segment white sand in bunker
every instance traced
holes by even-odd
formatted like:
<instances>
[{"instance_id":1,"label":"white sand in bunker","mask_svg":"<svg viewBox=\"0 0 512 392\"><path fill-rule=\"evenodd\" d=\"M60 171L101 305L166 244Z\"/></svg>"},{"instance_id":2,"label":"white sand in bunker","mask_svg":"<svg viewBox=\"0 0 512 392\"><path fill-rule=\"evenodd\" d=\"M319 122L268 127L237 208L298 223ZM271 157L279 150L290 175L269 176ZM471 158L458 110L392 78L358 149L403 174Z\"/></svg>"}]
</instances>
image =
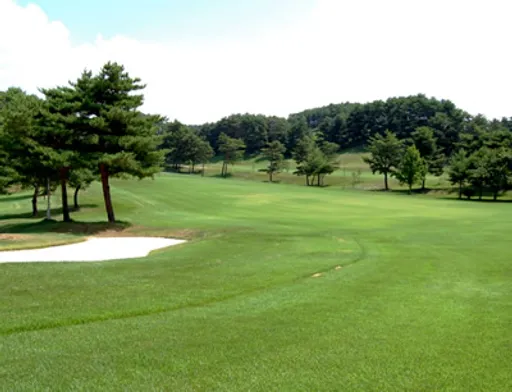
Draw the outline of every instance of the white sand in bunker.
<instances>
[{"instance_id":1,"label":"white sand in bunker","mask_svg":"<svg viewBox=\"0 0 512 392\"><path fill-rule=\"evenodd\" d=\"M0 252L0 263L43 262L90 262L136 258L147 257L151 251L184 243L186 241L166 238L142 237L116 237L114 238L90 238L84 242L73 244L39 249L8 251Z\"/></svg>"}]
</instances>

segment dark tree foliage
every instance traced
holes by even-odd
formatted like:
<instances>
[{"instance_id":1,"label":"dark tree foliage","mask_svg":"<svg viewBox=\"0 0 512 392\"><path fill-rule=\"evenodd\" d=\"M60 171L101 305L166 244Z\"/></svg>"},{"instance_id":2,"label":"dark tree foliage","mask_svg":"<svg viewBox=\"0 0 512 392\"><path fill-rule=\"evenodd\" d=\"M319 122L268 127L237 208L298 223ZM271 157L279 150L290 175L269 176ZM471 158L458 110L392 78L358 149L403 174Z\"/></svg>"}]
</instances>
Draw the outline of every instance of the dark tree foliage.
<instances>
[{"instance_id":1,"label":"dark tree foliage","mask_svg":"<svg viewBox=\"0 0 512 392\"><path fill-rule=\"evenodd\" d=\"M199 135L209 142L216 152L219 149L218 142L220 134L224 134L229 137L242 140L246 146L246 152L249 154L259 153L261 150L269 141L274 140L286 141L287 135L287 126L276 117L268 117L261 115L243 114L236 114L224 118L215 123L202 125L199 130Z\"/></svg>"},{"instance_id":2,"label":"dark tree foliage","mask_svg":"<svg viewBox=\"0 0 512 392\"><path fill-rule=\"evenodd\" d=\"M194 172L196 163L206 163L213 155L213 151L209 143L198 135L196 130L177 121L167 124L167 129L163 131L161 148L163 148L166 152L165 160L167 165L179 172L182 165L189 165L189 172Z\"/></svg>"},{"instance_id":3,"label":"dark tree foliage","mask_svg":"<svg viewBox=\"0 0 512 392\"><path fill-rule=\"evenodd\" d=\"M459 199L462 199L463 190L468 181L470 177L470 160L467 155L465 151L461 149L453 154L451 158L449 163L448 174L450 181L452 185L457 185L459 192Z\"/></svg>"},{"instance_id":4,"label":"dark tree foliage","mask_svg":"<svg viewBox=\"0 0 512 392\"><path fill-rule=\"evenodd\" d=\"M485 190L489 190L492 194L494 200L496 200L502 191L506 190L508 186L510 174L510 168L512 160L512 155L510 149L502 147L492 149L487 147L483 147L469 157L469 180L474 191L477 193L480 200L482 199Z\"/></svg>"},{"instance_id":5,"label":"dark tree foliage","mask_svg":"<svg viewBox=\"0 0 512 392\"><path fill-rule=\"evenodd\" d=\"M454 148L468 115L449 101L430 98L420 94L415 96L391 98L385 101L375 101L364 104L356 104L348 103L307 110L290 116L290 121L295 121L299 118L304 118L309 128L322 135L325 140L336 143L345 147L358 147L366 144L371 136L382 134L389 129L401 140L408 139L417 128L427 126L433 129L440 151L449 156Z\"/></svg>"},{"instance_id":6,"label":"dark tree foliage","mask_svg":"<svg viewBox=\"0 0 512 392\"><path fill-rule=\"evenodd\" d=\"M19 88L11 88L0 95L0 115L2 128L1 147L4 162L3 177L4 187L16 183L23 188L29 188L33 189L32 204L32 215L36 216L38 212L38 197L48 178L54 179L57 174L61 156L60 151L56 151L48 141L41 137L40 117L43 110L43 103L39 98L27 94Z\"/></svg>"}]
</instances>

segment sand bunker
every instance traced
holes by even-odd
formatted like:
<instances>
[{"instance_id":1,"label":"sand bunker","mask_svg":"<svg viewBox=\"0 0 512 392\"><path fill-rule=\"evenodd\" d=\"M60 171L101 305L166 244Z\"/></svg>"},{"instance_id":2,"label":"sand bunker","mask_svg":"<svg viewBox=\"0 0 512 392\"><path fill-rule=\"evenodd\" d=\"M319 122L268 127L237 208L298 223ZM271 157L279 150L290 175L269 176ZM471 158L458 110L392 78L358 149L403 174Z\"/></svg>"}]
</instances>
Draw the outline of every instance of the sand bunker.
<instances>
[{"instance_id":1,"label":"sand bunker","mask_svg":"<svg viewBox=\"0 0 512 392\"><path fill-rule=\"evenodd\" d=\"M0 263L41 262L91 262L145 257L153 250L159 249L184 243L186 241L163 238L139 237L117 237L115 238L91 238L81 243L38 249L28 250L6 251L0 252Z\"/></svg>"}]
</instances>

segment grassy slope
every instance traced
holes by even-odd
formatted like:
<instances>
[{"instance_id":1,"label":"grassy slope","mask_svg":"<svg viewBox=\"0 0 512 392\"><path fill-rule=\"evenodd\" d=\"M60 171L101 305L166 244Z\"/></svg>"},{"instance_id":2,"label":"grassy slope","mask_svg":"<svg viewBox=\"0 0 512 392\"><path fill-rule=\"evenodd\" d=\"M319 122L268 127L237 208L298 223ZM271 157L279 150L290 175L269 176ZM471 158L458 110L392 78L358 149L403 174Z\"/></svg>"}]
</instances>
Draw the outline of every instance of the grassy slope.
<instances>
[{"instance_id":1,"label":"grassy slope","mask_svg":"<svg viewBox=\"0 0 512 392\"><path fill-rule=\"evenodd\" d=\"M512 228L512 211L507 203L472 203L365 192L355 192L193 177L164 175L153 181L114 182L113 191L118 217L137 224L134 232L194 233L191 243L155 253L147 259L86 264L0 264L0 390L267 390L484 391L512 390L512 268L510 260L510 235ZM19 216L7 222L17 202L28 210L30 202L0 198L0 212L4 219L2 229L37 236L45 228ZM92 206L73 217L82 221L104 220L103 211L92 205L101 201L99 187L93 187L83 199Z\"/></svg>"},{"instance_id":2,"label":"grassy slope","mask_svg":"<svg viewBox=\"0 0 512 392\"><path fill-rule=\"evenodd\" d=\"M340 169L329 176L327 176L325 181L326 185L347 188L379 190L384 187L383 175L373 174L367 164L363 162L362 158L369 154L358 152L346 152L339 156ZM240 162L233 166L229 167L230 174L235 178L246 179L260 181L268 181L268 174L258 171L267 167L267 162L260 158L251 158ZM288 160L288 169L275 176L275 181L283 183L304 185L305 181L304 177L298 177L292 174L295 170L295 162L292 160ZM450 186L445 176L438 178L430 176L426 184L431 188L449 188ZM221 163L217 162L207 166L205 171L207 176L219 176L221 169ZM393 178L389 179L390 186L394 189L405 190L407 186L402 186ZM352 173L356 173L360 172L359 182L354 183Z\"/></svg>"}]
</instances>

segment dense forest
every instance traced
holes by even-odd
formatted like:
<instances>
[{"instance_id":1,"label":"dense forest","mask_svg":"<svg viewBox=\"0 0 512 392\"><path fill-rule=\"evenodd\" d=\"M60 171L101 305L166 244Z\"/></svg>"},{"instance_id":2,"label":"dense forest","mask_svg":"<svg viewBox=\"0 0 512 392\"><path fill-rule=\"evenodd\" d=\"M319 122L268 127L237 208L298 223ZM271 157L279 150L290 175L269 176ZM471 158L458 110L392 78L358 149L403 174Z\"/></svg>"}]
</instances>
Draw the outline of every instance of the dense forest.
<instances>
[{"instance_id":1,"label":"dense forest","mask_svg":"<svg viewBox=\"0 0 512 392\"><path fill-rule=\"evenodd\" d=\"M392 131L401 140L409 139L418 128L426 126L434 130L434 135L440 148L448 155L458 148L460 142L480 132L488 132L498 138L507 137L506 134L512 132L512 118L490 121L481 115L473 116L454 105L451 101L428 98L422 94L414 96L391 98L385 101L376 101L364 104L352 103L333 104L290 115L287 119L283 118L249 114L238 114L226 117L217 122L191 127L215 149L218 136L222 133L234 138L241 138L246 145L248 154L257 153L269 142L277 140L286 145L288 154L292 152L298 142L304 135L315 136L323 140L337 144L343 149L366 146L370 138L379 134L384 135L386 130Z\"/></svg>"},{"instance_id":2,"label":"dense forest","mask_svg":"<svg viewBox=\"0 0 512 392\"><path fill-rule=\"evenodd\" d=\"M180 172L185 165L188 172L196 172L196 167L209 162L216 156L222 161L221 177L226 177L230 166L247 156L261 156L269 162L265 170L270 181L287 166L287 158L295 161L295 175L304 177L306 186L324 186L324 178L338 169L338 152L353 148L363 149L370 154L364 159L374 173L381 173L384 178L384 188L388 190L388 177L392 176L411 190L417 183L425 190L428 173L435 176L447 173L450 181L458 190L460 198L477 196L481 199L488 192L496 199L509 188L512 165L512 118L489 120L480 115L473 116L448 101L418 95L364 103L341 103L303 111L284 118L254 114L233 114L214 123L191 126L142 112L144 86L138 78L132 78L120 64L108 63L96 74L86 71L70 85L40 90L42 97L28 94L14 87L0 93L0 192L11 192L18 189L32 189L33 214L37 216L37 199L42 193L48 196L60 186L64 220L71 220L68 202L68 187L74 188L74 208L79 208L78 193L97 179L101 182L108 219L112 223L115 219L109 184L109 178L128 176L149 177L165 168Z\"/></svg>"}]
</instances>

